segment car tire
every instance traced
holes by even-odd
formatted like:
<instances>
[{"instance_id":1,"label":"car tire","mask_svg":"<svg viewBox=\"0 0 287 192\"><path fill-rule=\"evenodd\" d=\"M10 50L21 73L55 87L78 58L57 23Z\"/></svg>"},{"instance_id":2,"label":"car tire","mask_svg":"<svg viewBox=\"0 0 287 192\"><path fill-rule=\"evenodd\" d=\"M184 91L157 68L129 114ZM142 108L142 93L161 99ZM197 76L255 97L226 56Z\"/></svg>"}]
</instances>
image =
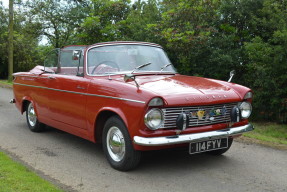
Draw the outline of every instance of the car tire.
<instances>
[{"instance_id":1,"label":"car tire","mask_svg":"<svg viewBox=\"0 0 287 192\"><path fill-rule=\"evenodd\" d=\"M103 131L102 138L103 149L106 157L110 165L114 168L121 171L126 171L130 170L134 168L139 164L141 157L141 152L139 151L134 150L132 142L127 129L125 125L122 120L118 117L116 116L112 116L114 117L109 118L105 124Z\"/></svg>"},{"instance_id":2,"label":"car tire","mask_svg":"<svg viewBox=\"0 0 287 192\"><path fill-rule=\"evenodd\" d=\"M228 141L228 147L223 149L216 150L205 152L211 155L215 155L216 156L221 155L228 151L230 148L233 142L233 138L229 138Z\"/></svg>"},{"instance_id":3,"label":"car tire","mask_svg":"<svg viewBox=\"0 0 287 192\"><path fill-rule=\"evenodd\" d=\"M45 124L39 122L37 116L32 102L29 102L26 108L26 118L29 129L33 132L42 132L45 128Z\"/></svg>"}]
</instances>

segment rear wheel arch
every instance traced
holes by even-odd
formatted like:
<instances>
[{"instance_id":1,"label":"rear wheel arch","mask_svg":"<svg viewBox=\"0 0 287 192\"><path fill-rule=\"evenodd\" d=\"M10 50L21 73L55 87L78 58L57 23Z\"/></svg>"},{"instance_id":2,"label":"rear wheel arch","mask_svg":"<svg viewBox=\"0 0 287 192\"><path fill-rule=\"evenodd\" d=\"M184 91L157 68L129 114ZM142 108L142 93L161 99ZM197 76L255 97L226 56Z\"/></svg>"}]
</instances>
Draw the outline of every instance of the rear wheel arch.
<instances>
[{"instance_id":1,"label":"rear wheel arch","mask_svg":"<svg viewBox=\"0 0 287 192\"><path fill-rule=\"evenodd\" d=\"M28 104L32 102L34 104L32 101L26 98L22 100L21 111L22 114L26 111Z\"/></svg>"},{"instance_id":2,"label":"rear wheel arch","mask_svg":"<svg viewBox=\"0 0 287 192\"><path fill-rule=\"evenodd\" d=\"M32 98L28 97L24 97L22 101L21 109L21 113L24 114L26 111L29 104L30 103L32 103L35 110L36 115L38 116L39 112L38 114L38 110L37 107L36 102L34 102Z\"/></svg>"},{"instance_id":3,"label":"rear wheel arch","mask_svg":"<svg viewBox=\"0 0 287 192\"><path fill-rule=\"evenodd\" d=\"M37 115L36 110L34 107L34 106L33 102L27 101L26 104L25 108L26 114L26 118L27 124L29 128L32 132L40 132L44 131L45 127L45 124L41 123L38 119Z\"/></svg>"}]
</instances>

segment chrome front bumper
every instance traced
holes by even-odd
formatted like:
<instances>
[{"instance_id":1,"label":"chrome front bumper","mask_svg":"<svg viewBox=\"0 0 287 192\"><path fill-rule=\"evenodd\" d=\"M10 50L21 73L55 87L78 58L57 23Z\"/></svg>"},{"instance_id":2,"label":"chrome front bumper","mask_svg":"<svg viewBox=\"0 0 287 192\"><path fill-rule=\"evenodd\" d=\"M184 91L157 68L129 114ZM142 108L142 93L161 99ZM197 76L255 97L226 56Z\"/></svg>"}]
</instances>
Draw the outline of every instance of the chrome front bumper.
<instances>
[{"instance_id":1,"label":"chrome front bumper","mask_svg":"<svg viewBox=\"0 0 287 192\"><path fill-rule=\"evenodd\" d=\"M239 135L243 133L248 132L254 130L254 128L252 124L247 124L247 125L231 128L224 129L222 130L214 131L199 133L190 134L173 136L163 137L146 137L134 136L134 143L143 146L159 146L177 144L196 142L200 141L209 140L227 137Z\"/></svg>"}]
</instances>

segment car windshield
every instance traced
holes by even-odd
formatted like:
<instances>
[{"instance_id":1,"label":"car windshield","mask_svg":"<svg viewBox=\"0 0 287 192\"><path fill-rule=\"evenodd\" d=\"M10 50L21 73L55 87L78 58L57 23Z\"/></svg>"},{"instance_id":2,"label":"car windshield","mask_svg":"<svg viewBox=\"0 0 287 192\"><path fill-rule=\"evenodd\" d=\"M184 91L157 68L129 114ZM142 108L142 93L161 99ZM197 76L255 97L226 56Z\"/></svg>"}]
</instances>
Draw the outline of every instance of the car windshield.
<instances>
[{"instance_id":1,"label":"car windshield","mask_svg":"<svg viewBox=\"0 0 287 192\"><path fill-rule=\"evenodd\" d=\"M93 48L89 50L87 60L87 70L88 74L92 75L121 74L133 72L135 73L140 72L146 72L150 73L154 72L157 73L162 72L174 73L176 72L174 68L170 63L170 61L163 50L161 48L145 45L129 45L125 44L123 45L110 45L98 47Z\"/></svg>"}]
</instances>

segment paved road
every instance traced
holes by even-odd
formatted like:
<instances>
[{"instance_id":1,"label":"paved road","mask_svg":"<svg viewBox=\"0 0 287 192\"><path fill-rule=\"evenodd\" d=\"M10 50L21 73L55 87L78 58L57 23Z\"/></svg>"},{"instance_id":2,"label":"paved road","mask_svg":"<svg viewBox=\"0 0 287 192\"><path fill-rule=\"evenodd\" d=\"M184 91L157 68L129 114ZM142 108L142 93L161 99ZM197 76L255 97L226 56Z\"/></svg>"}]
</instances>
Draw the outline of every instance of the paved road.
<instances>
[{"instance_id":1,"label":"paved road","mask_svg":"<svg viewBox=\"0 0 287 192\"><path fill-rule=\"evenodd\" d=\"M257 145L252 145L235 142L230 150L224 155L219 157L215 157L204 154L190 156L186 153L181 151L148 153L143 160L140 166L136 170L129 172L120 172L115 170L110 167L105 159L100 146L63 132L51 129L43 133L31 133L26 126L25 117L20 114L13 105L9 104L8 100L13 97L11 89L0 88L0 147L4 150L12 154L26 164L41 172L49 178L52 178L65 185L69 186L78 191L125 191L130 192L141 191L145 192L162 191L193 191L197 192L218 191L222 192L227 191L248 191L252 192L273 191L271 192L287 191L287 151L282 151L264 147ZM66 188L66 190L71 190L71 188Z\"/></svg>"}]
</instances>

